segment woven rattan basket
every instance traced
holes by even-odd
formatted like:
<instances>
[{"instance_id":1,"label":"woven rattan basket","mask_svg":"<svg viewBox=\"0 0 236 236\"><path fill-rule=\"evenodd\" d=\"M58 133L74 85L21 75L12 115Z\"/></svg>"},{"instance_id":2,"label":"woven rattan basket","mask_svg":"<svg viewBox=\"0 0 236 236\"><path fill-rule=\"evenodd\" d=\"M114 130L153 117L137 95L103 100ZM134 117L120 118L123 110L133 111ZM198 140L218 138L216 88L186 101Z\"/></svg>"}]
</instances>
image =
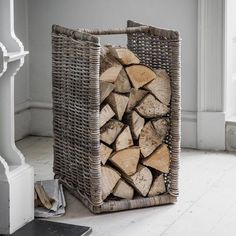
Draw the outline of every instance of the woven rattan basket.
<instances>
[{"instance_id":1,"label":"woven rattan basket","mask_svg":"<svg viewBox=\"0 0 236 236\"><path fill-rule=\"evenodd\" d=\"M73 30L56 25L52 27L52 60L54 135L54 167L55 177L59 179L70 192L76 196L94 213L108 212L159 205L168 204L176 202L178 194L178 173L180 146L180 42L179 33L171 30L164 30L128 21L128 27L123 29L103 30L87 30L83 29ZM99 122L99 76L100 42L98 35L106 35L109 34L127 34L128 41L127 47L135 53L140 58L141 62L153 68L159 68L166 69L171 79L172 97L170 106L171 110L170 114L171 128L168 140L171 156L170 172L165 177L168 193L154 197L137 198L132 200L110 200L102 201L101 184L101 168L99 152L100 143Z\"/></svg>"}]
</instances>

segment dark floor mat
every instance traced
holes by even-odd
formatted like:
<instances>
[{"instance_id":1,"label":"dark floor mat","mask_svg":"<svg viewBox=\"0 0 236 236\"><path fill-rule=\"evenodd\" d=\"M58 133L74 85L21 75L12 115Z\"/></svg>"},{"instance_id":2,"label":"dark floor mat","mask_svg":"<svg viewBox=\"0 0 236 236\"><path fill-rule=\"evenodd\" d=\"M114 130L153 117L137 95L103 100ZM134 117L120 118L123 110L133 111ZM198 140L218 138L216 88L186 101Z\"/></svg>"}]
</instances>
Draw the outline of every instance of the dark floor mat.
<instances>
[{"instance_id":1,"label":"dark floor mat","mask_svg":"<svg viewBox=\"0 0 236 236\"><path fill-rule=\"evenodd\" d=\"M91 235L92 230L89 227L67 224L52 222L48 221L34 220L23 227L14 233L13 236L87 236Z\"/></svg>"}]
</instances>

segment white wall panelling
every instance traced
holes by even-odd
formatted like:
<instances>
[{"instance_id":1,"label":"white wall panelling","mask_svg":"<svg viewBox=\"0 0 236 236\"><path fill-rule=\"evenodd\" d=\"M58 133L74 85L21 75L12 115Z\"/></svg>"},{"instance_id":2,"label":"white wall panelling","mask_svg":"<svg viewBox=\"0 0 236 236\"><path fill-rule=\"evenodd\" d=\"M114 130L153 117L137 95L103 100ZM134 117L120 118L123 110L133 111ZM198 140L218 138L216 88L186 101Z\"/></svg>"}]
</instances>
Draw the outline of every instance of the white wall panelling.
<instances>
[{"instance_id":1,"label":"white wall panelling","mask_svg":"<svg viewBox=\"0 0 236 236\"><path fill-rule=\"evenodd\" d=\"M198 119L197 128L197 147L200 149L204 149L225 150L225 69L224 39L225 31L224 25L225 13L225 0L198 0L198 108L197 121Z\"/></svg>"}]
</instances>

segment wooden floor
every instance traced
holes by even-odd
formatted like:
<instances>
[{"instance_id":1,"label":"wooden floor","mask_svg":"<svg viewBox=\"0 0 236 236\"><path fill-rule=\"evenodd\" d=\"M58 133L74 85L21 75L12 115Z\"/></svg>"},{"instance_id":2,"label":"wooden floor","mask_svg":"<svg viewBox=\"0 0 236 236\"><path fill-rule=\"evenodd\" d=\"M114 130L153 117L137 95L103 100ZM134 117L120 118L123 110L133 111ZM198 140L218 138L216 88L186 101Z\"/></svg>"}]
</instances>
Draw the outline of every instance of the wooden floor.
<instances>
[{"instance_id":1,"label":"wooden floor","mask_svg":"<svg viewBox=\"0 0 236 236\"><path fill-rule=\"evenodd\" d=\"M218 236L236 236L236 155L222 152L208 152L183 149L181 156L180 177L180 195L178 203L172 205L142 209L121 212L117 213L97 215L92 214L75 198L66 192L67 206L68 204L66 215L60 218L52 219L54 221L88 226L92 227L94 236L155 236L160 235L183 236L207 236L211 235ZM18 142L18 146L26 156L26 161L35 167L35 178L36 180L53 178L52 167L52 138L29 137Z\"/></svg>"}]
</instances>

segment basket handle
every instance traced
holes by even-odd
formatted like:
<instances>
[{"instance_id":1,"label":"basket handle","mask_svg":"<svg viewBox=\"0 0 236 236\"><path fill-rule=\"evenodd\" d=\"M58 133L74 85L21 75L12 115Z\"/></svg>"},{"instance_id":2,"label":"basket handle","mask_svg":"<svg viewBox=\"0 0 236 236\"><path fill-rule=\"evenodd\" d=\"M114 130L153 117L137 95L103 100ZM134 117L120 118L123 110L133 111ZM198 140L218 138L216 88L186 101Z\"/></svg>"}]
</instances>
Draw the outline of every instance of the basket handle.
<instances>
[{"instance_id":1,"label":"basket handle","mask_svg":"<svg viewBox=\"0 0 236 236\"><path fill-rule=\"evenodd\" d=\"M118 28L112 29L105 29L101 30L97 29L83 29L85 28L76 29L77 32L83 33L87 33L91 35L105 35L124 34L131 34L139 32L141 33L143 32L160 37L163 37L173 41L180 41L179 32L166 29L167 30L157 28L150 26L139 26L137 27Z\"/></svg>"},{"instance_id":2,"label":"basket handle","mask_svg":"<svg viewBox=\"0 0 236 236\"><path fill-rule=\"evenodd\" d=\"M129 27L125 28L107 29L102 30L96 29L82 29L75 29L80 32L85 32L94 35L103 35L120 34L130 34L138 32L146 32L150 30L150 27L148 26L141 26L137 27Z\"/></svg>"}]
</instances>

